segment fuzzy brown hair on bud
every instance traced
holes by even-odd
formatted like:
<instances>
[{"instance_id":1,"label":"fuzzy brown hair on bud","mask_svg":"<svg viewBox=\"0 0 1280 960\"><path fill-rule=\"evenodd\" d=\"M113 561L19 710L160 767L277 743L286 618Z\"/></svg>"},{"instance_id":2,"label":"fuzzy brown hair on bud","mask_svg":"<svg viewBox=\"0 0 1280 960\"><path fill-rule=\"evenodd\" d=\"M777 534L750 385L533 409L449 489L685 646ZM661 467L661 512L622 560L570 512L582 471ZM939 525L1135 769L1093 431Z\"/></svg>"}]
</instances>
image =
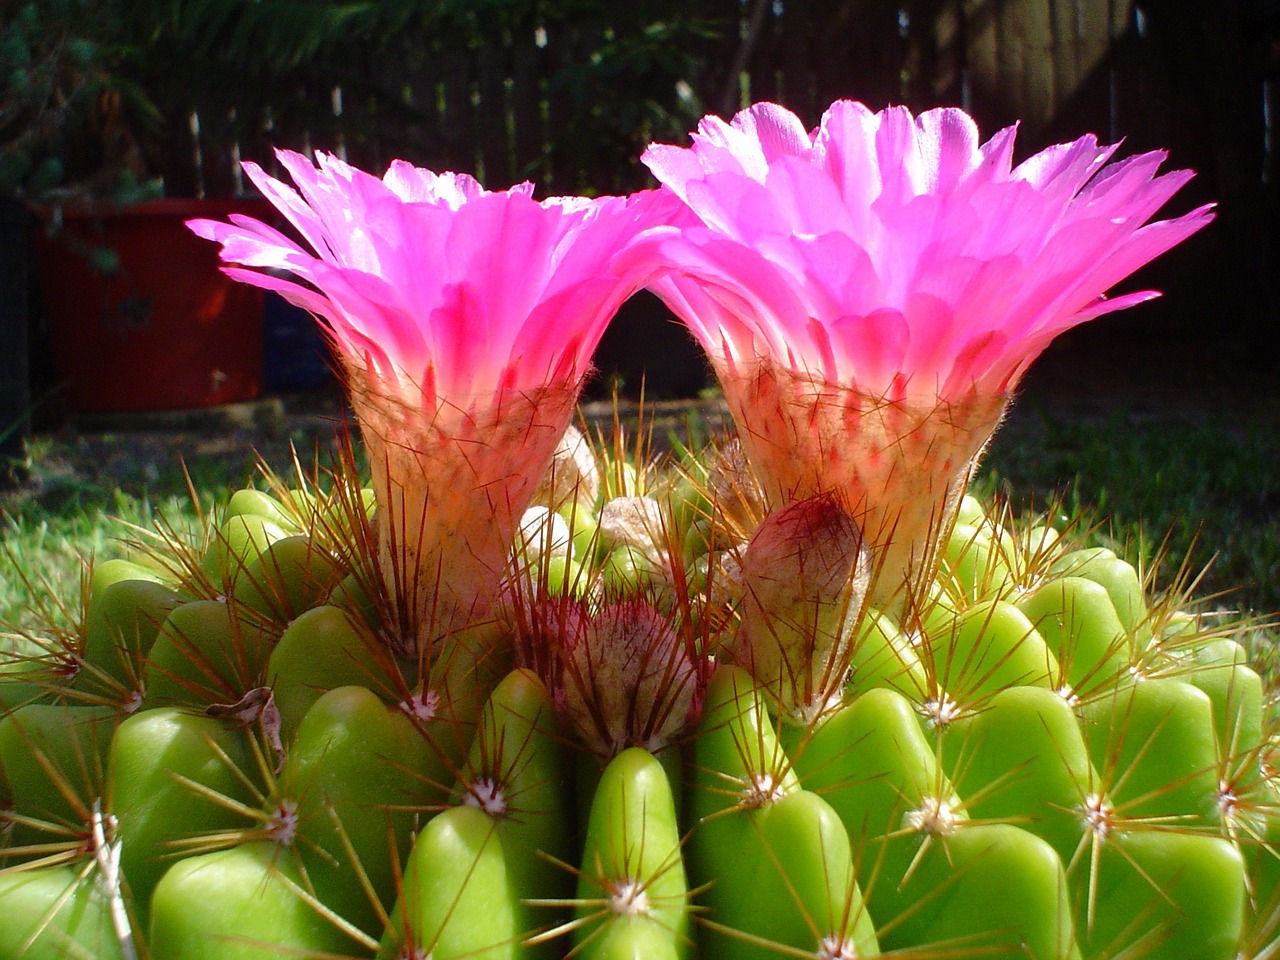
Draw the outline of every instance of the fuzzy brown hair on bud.
<instances>
[{"instance_id":1,"label":"fuzzy brown hair on bud","mask_svg":"<svg viewBox=\"0 0 1280 960\"><path fill-rule=\"evenodd\" d=\"M665 615L644 600L630 600L606 605L591 616L573 619L577 635L563 638L557 697L561 711L584 744L601 759L609 759L632 745L658 753L683 732L700 704L703 671Z\"/></svg>"},{"instance_id":2,"label":"fuzzy brown hair on bud","mask_svg":"<svg viewBox=\"0 0 1280 960\"><path fill-rule=\"evenodd\" d=\"M742 556L744 592L739 626L728 653L774 696L781 716L800 723L810 722L839 700L848 666L856 625L871 578L871 564L858 526L831 496L819 496L791 504L771 514L756 531Z\"/></svg>"}]
</instances>

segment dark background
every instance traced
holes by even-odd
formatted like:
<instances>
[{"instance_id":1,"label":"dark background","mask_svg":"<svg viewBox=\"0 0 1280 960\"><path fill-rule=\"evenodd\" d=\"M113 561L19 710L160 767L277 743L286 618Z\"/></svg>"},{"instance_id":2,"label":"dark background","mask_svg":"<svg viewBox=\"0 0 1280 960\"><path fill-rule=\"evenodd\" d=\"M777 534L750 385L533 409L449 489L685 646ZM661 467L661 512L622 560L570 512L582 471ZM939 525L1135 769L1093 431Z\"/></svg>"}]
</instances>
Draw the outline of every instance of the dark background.
<instances>
[{"instance_id":1,"label":"dark background","mask_svg":"<svg viewBox=\"0 0 1280 960\"><path fill-rule=\"evenodd\" d=\"M493 189L531 178L541 194L626 192L652 184L637 157L648 141L680 142L705 112L727 116L748 101L777 99L812 125L834 98L858 98L874 108L901 102L916 110L959 104L976 116L985 136L1020 121L1020 155L1093 131L1106 141L1125 140L1122 155L1160 147L1170 151L1169 167L1192 167L1199 175L1170 205L1169 216L1211 199L1219 204L1219 221L1124 286L1163 289L1162 300L1088 325L1054 349L1059 356L1121 355L1187 378L1273 372L1280 339L1277 314L1279 165L1275 143L1280 35L1280 0L630 0L412 0L358 3L303 0L5 0L0 26L11 33L30 9L45 17L38 35L51 49L81 51L57 70L88 114L48 149L61 157L55 191L158 179L166 196L232 196L245 190L237 161L251 157L272 168L271 147L331 150L374 172L398 156L433 168L473 172ZM597 395L616 384L632 395L646 378L649 396L689 396L707 382L698 352L650 297L629 303L600 348ZM22 97L13 83L0 101L0 147ZM26 188L43 167L37 154L26 167ZM0 189L9 164L0 149Z\"/></svg>"}]
</instances>

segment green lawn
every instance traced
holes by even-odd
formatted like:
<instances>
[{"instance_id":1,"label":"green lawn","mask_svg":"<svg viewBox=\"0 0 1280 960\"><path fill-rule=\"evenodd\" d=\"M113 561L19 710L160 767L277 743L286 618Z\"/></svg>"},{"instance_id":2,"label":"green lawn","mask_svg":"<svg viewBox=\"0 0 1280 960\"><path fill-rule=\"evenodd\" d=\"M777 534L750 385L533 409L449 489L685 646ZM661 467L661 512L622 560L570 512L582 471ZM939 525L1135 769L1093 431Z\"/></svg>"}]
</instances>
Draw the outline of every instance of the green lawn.
<instances>
[{"instance_id":1,"label":"green lawn","mask_svg":"<svg viewBox=\"0 0 1280 960\"><path fill-rule=\"evenodd\" d=\"M1099 524L1099 536L1120 547L1132 559L1149 564L1163 546L1170 572L1185 558L1197 569L1209 566L1200 590L1220 594L1219 605L1268 615L1280 610L1280 432L1272 423L1214 417L1135 422L1119 416L1092 423L1033 414L1014 421L997 436L984 462L980 491L1006 495L1017 510L1044 504L1049 497L1059 497L1066 514L1082 514Z\"/></svg>"}]
</instances>

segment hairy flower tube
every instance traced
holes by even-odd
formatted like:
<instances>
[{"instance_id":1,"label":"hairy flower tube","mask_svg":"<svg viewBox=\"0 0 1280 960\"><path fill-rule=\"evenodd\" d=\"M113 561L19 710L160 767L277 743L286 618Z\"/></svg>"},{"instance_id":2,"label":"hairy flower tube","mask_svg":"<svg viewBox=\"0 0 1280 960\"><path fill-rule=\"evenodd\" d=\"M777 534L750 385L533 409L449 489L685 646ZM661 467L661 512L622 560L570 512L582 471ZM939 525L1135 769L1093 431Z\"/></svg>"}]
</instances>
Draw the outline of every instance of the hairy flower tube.
<instances>
[{"instance_id":1,"label":"hairy flower tube","mask_svg":"<svg viewBox=\"0 0 1280 960\"><path fill-rule=\"evenodd\" d=\"M1104 300L1103 292L1210 221L1208 206L1172 220L1148 221L1191 176L1189 170L1156 175L1165 155L1154 151L1109 164L1116 149L1089 136L1044 150L1014 167L1012 126L981 144L974 120L958 109L937 109L915 117L903 107L874 112L858 102L838 101L810 133L795 115L775 104L756 104L726 121L705 117L688 148L653 144L642 160L701 222L652 237L663 271L650 285L701 341L719 377L747 454L774 508L821 494L835 495L866 537L876 567L872 604L902 610L928 582L964 485L1025 370L1056 335L1082 322L1156 296L1151 290Z\"/></svg>"},{"instance_id":2,"label":"hairy flower tube","mask_svg":"<svg viewBox=\"0 0 1280 960\"><path fill-rule=\"evenodd\" d=\"M634 236L676 205L654 191L629 197L533 199L531 183L492 193L466 174L436 173L396 160L381 180L322 153L315 164L295 152L277 153L297 190L246 163L248 175L299 233L301 244L265 223L234 215L231 224L193 220L192 230L220 244L227 274L277 292L321 319L340 362L369 455L375 493L379 564L407 647L484 617L493 602L517 526L567 426L594 348L617 307L643 282L638 267L621 273L614 266Z\"/></svg>"}]
</instances>

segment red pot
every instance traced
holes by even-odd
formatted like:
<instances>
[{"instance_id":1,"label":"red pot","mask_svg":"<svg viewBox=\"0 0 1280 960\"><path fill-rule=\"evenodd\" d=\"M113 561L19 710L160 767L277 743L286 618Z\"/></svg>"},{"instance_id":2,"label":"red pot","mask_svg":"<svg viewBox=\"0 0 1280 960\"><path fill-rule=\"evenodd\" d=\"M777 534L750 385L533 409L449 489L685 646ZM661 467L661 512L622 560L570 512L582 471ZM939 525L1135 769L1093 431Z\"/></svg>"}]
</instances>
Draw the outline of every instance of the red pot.
<instances>
[{"instance_id":1,"label":"red pot","mask_svg":"<svg viewBox=\"0 0 1280 960\"><path fill-rule=\"evenodd\" d=\"M55 370L73 412L123 412L198 407L253 399L260 394L263 374L262 295L258 288L230 280L219 271L217 246L190 233L183 221L195 217L222 219L234 212L268 218L272 207L263 200L170 200L145 202L117 209L63 209L56 230L52 211L42 212L43 226L37 227L36 264ZM120 269L106 274L92 265L85 253L103 248L114 251Z\"/></svg>"}]
</instances>

